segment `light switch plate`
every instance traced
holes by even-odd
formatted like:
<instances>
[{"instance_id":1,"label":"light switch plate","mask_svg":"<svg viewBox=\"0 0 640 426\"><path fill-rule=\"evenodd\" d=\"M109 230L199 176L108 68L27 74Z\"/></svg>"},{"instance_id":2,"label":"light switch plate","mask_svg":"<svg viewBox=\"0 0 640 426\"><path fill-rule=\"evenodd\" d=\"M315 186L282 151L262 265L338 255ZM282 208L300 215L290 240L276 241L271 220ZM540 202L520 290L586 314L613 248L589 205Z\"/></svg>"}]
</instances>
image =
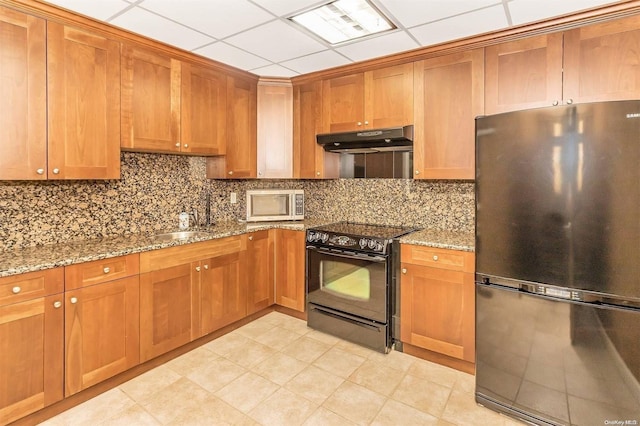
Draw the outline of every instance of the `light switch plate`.
<instances>
[{"instance_id":1,"label":"light switch plate","mask_svg":"<svg viewBox=\"0 0 640 426\"><path fill-rule=\"evenodd\" d=\"M232 204L236 204L237 202L237 193L233 192L232 192L230 196L230 203Z\"/></svg>"}]
</instances>

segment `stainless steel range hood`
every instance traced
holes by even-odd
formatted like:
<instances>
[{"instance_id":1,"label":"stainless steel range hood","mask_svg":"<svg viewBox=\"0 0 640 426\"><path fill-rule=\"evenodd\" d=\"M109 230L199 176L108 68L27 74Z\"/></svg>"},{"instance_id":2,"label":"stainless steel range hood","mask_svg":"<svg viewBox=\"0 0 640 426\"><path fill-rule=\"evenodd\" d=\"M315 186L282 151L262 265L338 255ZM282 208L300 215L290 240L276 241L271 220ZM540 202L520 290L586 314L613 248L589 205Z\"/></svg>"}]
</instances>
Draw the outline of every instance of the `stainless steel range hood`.
<instances>
[{"instance_id":1,"label":"stainless steel range hood","mask_svg":"<svg viewBox=\"0 0 640 426\"><path fill-rule=\"evenodd\" d=\"M326 151L344 153L366 153L396 151L412 151L413 147L413 125L406 125L408 126L381 129L365 130L353 132L322 134L317 135L317 143L323 146Z\"/></svg>"}]
</instances>

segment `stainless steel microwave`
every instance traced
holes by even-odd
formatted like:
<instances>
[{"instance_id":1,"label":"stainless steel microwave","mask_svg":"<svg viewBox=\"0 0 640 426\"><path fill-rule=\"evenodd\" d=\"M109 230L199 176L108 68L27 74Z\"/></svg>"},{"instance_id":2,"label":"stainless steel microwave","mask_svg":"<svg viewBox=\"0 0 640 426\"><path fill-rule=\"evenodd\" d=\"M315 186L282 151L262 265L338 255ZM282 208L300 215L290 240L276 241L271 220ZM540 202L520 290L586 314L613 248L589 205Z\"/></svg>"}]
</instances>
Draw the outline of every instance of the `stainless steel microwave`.
<instances>
[{"instance_id":1,"label":"stainless steel microwave","mask_svg":"<svg viewBox=\"0 0 640 426\"><path fill-rule=\"evenodd\" d=\"M251 222L266 221L304 220L304 190L275 189L266 189L264 190L247 190L246 194L247 220Z\"/></svg>"}]
</instances>

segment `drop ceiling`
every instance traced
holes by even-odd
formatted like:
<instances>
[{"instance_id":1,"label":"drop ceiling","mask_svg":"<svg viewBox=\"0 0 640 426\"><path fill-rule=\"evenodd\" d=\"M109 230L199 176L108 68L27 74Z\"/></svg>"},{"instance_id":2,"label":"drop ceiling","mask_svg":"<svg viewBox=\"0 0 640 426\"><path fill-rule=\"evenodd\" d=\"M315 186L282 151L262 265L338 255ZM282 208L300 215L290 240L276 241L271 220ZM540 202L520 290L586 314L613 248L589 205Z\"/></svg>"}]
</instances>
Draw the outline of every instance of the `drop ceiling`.
<instances>
[{"instance_id":1,"label":"drop ceiling","mask_svg":"<svg viewBox=\"0 0 640 426\"><path fill-rule=\"evenodd\" d=\"M378 36L334 46L300 29L286 19L293 14L329 2L314 0L49 0L48 2L194 53L262 76L277 77L289 77L480 34L618 2L600 0L369 0L388 16L399 29Z\"/></svg>"}]
</instances>

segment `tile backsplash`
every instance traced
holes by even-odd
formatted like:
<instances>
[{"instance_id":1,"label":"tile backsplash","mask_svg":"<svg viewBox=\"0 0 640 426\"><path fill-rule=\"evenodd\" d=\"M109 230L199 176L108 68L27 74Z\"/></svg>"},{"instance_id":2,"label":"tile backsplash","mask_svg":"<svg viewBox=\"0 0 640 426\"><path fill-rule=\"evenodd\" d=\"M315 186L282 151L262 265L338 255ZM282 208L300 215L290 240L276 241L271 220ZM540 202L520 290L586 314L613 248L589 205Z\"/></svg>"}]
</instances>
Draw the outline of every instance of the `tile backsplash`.
<instances>
[{"instance_id":1,"label":"tile backsplash","mask_svg":"<svg viewBox=\"0 0 640 426\"><path fill-rule=\"evenodd\" d=\"M66 241L143 232L151 232L176 228L178 215L181 211L195 208L204 216L206 195L211 194L212 219L219 221L240 219L245 217L245 193L247 189L280 187L305 189L306 216L312 218L376 223L392 225L408 225L443 230L474 231L474 183L461 181L435 181L427 182L399 179L279 180L206 180L206 158L197 157L131 153L121 153L121 180L89 181L0 182L0 250ZM229 204L230 192L237 192L238 204Z\"/></svg>"}]
</instances>

